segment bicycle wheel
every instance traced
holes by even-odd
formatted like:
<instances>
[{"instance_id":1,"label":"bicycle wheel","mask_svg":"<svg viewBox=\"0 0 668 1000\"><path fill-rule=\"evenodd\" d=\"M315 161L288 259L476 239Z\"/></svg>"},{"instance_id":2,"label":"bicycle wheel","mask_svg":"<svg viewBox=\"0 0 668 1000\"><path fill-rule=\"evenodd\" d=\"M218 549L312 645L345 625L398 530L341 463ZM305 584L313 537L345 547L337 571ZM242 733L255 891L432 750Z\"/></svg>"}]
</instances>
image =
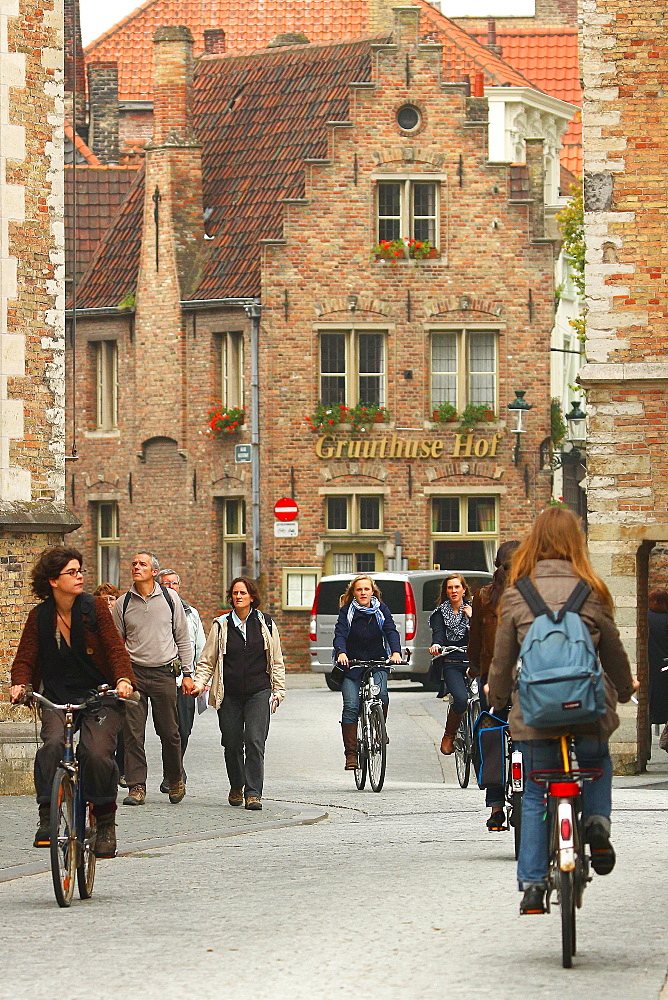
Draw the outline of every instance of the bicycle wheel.
<instances>
[{"instance_id":1,"label":"bicycle wheel","mask_svg":"<svg viewBox=\"0 0 668 1000\"><path fill-rule=\"evenodd\" d=\"M374 792L380 792L383 786L386 768L386 748L387 740L385 723L381 705L375 704L371 706L369 719L371 734L371 745L369 749L369 759L368 766L371 786Z\"/></svg>"},{"instance_id":2,"label":"bicycle wheel","mask_svg":"<svg viewBox=\"0 0 668 1000\"><path fill-rule=\"evenodd\" d=\"M364 721L362 712L359 713L358 719L357 742L357 753L358 765L355 769L354 773L356 786L358 790L362 790L365 786L367 773L367 753L364 729Z\"/></svg>"},{"instance_id":3,"label":"bicycle wheel","mask_svg":"<svg viewBox=\"0 0 668 1000\"><path fill-rule=\"evenodd\" d=\"M96 856L94 852L96 836L96 819L93 813L93 805L86 802L84 820L83 845L80 855L80 862L77 868L77 881L80 899L88 899L92 896L96 864Z\"/></svg>"},{"instance_id":4,"label":"bicycle wheel","mask_svg":"<svg viewBox=\"0 0 668 1000\"><path fill-rule=\"evenodd\" d=\"M454 751L456 770L458 780L460 787L466 788L469 782L471 763L471 754L472 744L468 712L464 715L459 725L454 743Z\"/></svg>"},{"instance_id":5,"label":"bicycle wheel","mask_svg":"<svg viewBox=\"0 0 668 1000\"><path fill-rule=\"evenodd\" d=\"M54 778L52 790L50 817L50 852L52 876L56 899L60 907L69 907L73 898L77 860L76 832L74 822L74 789L70 774L63 768L59 768Z\"/></svg>"},{"instance_id":6,"label":"bicycle wheel","mask_svg":"<svg viewBox=\"0 0 668 1000\"><path fill-rule=\"evenodd\" d=\"M558 871L558 887L561 916L562 944L562 964L564 968L572 968L572 958L575 953L575 905L573 889L573 871Z\"/></svg>"},{"instance_id":7,"label":"bicycle wheel","mask_svg":"<svg viewBox=\"0 0 668 1000\"><path fill-rule=\"evenodd\" d=\"M514 791L511 797L511 817L510 821L513 827L514 835L514 846L515 860L519 858L519 854L521 839L522 813L522 806L523 796L522 792Z\"/></svg>"}]
</instances>

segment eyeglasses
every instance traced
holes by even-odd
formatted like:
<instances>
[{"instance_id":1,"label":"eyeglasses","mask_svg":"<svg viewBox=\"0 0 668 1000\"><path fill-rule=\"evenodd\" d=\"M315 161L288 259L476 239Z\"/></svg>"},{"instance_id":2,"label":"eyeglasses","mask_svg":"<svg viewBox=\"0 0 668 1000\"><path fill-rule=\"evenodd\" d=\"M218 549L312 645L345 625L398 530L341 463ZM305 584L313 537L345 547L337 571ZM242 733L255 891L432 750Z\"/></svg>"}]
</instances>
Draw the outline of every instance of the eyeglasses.
<instances>
[{"instance_id":1,"label":"eyeglasses","mask_svg":"<svg viewBox=\"0 0 668 1000\"><path fill-rule=\"evenodd\" d=\"M86 571L81 568L77 569L72 569L61 572L59 576L67 575L73 578L79 575L84 576Z\"/></svg>"}]
</instances>

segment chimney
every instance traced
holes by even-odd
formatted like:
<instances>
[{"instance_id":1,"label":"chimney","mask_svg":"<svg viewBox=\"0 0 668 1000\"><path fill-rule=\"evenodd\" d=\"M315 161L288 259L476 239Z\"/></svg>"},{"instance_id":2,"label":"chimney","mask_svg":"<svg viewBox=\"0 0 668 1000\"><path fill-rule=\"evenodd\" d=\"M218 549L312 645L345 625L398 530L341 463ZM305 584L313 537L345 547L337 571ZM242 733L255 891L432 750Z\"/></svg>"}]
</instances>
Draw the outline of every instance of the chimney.
<instances>
[{"instance_id":1,"label":"chimney","mask_svg":"<svg viewBox=\"0 0 668 1000\"><path fill-rule=\"evenodd\" d=\"M384 32L390 34L394 27L394 19L393 4L392 0L368 0L369 32L376 34L380 34Z\"/></svg>"},{"instance_id":2,"label":"chimney","mask_svg":"<svg viewBox=\"0 0 668 1000\"><path fill-rule=\"evenodd\" d=\"M169 137L169 141L177 143L181 140L192 140L193 71L194 67L193 38L188 26L167 26L156 29L154 37L153 81L153 119L154 125L153 144L160 144Z\"/></svg>"},{"instance_id":3,"label":"chimney","mask_svg":"<svg viewBox=\"0 0 668 1000\"><path fill-rule=\"evenodd\" d=\"M527 138L525 142L526 150L526 164L528 173L529 195L533 202L532 210L531 233L532 239L545 239L545 176L544 153L544 138Z\"/></svg>"},{"instance_id":4,"label":"chimney","mask_svg":"<svg viewBox=\"0 0 668 1000\"><path fill-rule=\"evenodd\" d=\"M217 54L224 53L226 48L225 37L225 31L221 28L207 29L204 32L205 54Z\"/></svg>"},{"instance_id":5,"label":"chimney","mask_svg":"<svg viewBox=\"0 0 668 1000\"><path fill-rule=\"evenodd\" d=\"M65 115L70 121L76 116L76 121L72 123L79 134L86 139L86 121L85 64L81 38L79 4L79 0L64 0L64 78L65 100ZM76 103L76 111L73 110L74 99ZM76 96L73 100L73 93L76 89Z\"/></svg>"},{"instance_id":6,"label":"chimney","mask_svg":"<svg viewBox=\"0 0 668 1000\"><path fill-rule=\"evenodd\" d=\"M502 54L502 47L497 44L496 28L495 19L488 19L487 36L487 42L486 46L491 52L500 57Z\"/></svg>"},{"instance_id":7,"label":"chimney","mask_svg":"<svg viewBox=\"0 0 668 1000\"><path fill-rule=\"evenodd\" d=\"M578 0L535 0L535 7L534 22L552 24L566 24L575 26L578 22Z\"/></svg>"},{"instance_id":8,"label":"chimney","mask_svg":"<svg viewBox=\"0 0 668 1000\"><path fill-rule=\"evenodd\" d=\"M89 146L103 164L117 163L119 158L119 117L118 94L118 68L116 62L98 62L88 64L89 122Z\"/></svg>"}]
</instances>

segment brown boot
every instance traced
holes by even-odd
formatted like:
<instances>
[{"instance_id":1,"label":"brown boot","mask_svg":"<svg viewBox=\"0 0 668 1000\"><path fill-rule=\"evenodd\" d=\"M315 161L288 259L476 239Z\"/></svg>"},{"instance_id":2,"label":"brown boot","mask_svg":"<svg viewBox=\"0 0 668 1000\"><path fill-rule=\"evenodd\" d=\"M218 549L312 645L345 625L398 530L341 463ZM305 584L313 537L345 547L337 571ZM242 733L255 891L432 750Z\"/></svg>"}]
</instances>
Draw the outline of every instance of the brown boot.
<instances>
[{"instance_id":1,"label":"brown boot","mask_svg":"<svg viewBox=\"0 0 668 1000\"><path fill-rule=\"evenodd\" d=\"M463 717L463 714L455 713L451 706L448 713L444 734L442 738L440 749L444 755L452 755L454 751L454 742L459 724Z\"/></svg>"},{"instance_id":2,"label":"brown boot","mask_svg":"<svg viewBox=\"0 0 668 1000\"><path fill-rule=\"evenodd\" d=\"M358 765L357 748L357 723L341 723L345 757L345 770L351 770L356 769Z\"/></svg>"},{"instance_id":3,"label":"brown boot","mask_svg":"<svg viewBox=\"0 0 668 1000\"><path fill-rule=\"evenodd\" d=\"M97 832L94 851L96 858L111 858L115 857L117 847L115 817L115 809L97 817Z\"/></svg>"}]
</instances>

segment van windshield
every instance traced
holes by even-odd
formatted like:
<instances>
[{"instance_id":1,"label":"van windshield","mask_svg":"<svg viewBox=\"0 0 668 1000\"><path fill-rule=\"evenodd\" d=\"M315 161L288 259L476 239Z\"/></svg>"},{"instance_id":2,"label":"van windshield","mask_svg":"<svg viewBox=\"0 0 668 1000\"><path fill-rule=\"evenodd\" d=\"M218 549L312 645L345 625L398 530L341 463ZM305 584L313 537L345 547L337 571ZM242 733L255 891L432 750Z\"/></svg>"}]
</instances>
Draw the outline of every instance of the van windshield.
<instances>
[{"instance_id":1,"label":"van windshield","mask_svg":"<svg viewBox=\"0 0 668 1000\"><path fill-rule=\"evenodd\" d=\"M347 586L347 581L333 581L321 581L318 597L317 615L339 615L339 598L344 593ZM398 580L377 580L382 597L382 601L387 604L393 616L405 614L405 592L404 581Z\"/></svg>"},{"instance_id":2,"label":"van windshield","mask_svg":"<svg viewBox=\"0 0 668 1000\"><path fill-rule=\"evenodd\" d=\"M422 611L431 611L438 606L440 592L443 581L448 574L444 573L442 578L436 578L425 581L423 589L423 598ZM479 589L489 583L490 579L489 575L483 577L473 573L466 573L465 578L472 595Z\"/></svg>"}]
</instances>

